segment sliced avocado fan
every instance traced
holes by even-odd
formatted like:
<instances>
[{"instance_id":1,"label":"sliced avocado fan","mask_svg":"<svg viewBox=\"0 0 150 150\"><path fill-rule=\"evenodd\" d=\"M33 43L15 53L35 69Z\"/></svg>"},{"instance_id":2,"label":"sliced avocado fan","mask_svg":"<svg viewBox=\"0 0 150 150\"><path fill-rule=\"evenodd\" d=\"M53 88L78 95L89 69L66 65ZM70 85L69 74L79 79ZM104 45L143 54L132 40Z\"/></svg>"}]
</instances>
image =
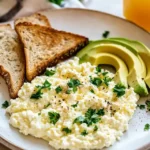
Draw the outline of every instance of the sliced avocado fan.
<instances>
[{"instance_id":1,"label":"sliced avocado fan","mask_svg":"<svg viewBox=\"0 0 150 150\"><path fill-rule=\"evenodd\" d=\"M143 80L143 72L141 72L142 68L140 58L136 51L125 44L120 44L120 42L116 41L101 40L101 41L92 42L78 53L77 55L80 59L80 61L81 63L87 61L87 57L92 55L95 57L100 53L108 53L113 54L117 56L123 60L126 64L128 68L129 72L127 79L129 86L133 87L135 92L143 96L148 95L148 91L144 81ZM124 45L126 46L123 46ZM122 73L123 75L123 72Z\"/></svg>"},{"instance_id":2,"label":"sliced avocado fan","mask_svg":"<svg viewBox=\"0 0 150 150\"><path fill-rule=\"evenodd\" d=\"M136 49L136 50L143 60L145 64L146 68L146 77L144 79L149 88L150 88L150 52L149 48L147 48L144 44L137 41L133 41L123 38L109 38L112 40L118 41L129 45L135 49Z\"/></svg>"}]
</instances>

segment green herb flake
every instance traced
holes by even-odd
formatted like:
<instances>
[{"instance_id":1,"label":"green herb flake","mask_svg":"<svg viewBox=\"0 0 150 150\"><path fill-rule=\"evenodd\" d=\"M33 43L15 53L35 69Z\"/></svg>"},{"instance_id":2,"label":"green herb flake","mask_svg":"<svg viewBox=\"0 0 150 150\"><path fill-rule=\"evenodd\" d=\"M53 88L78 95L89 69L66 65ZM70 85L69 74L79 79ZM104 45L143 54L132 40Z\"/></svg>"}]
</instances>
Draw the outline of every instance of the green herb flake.
<instances>
[{"instance_id":1,"label":"green herb flake","mask_svg":"<svg viewBox=\"0 0 150 150\"><path fill-rule=\"evenodd\" d=\"M75 123L79 123L79 124L83 123L85 118L82 116L80 116L76 118L75 119L73 123L74 124Z\"/></svg>"},{"instance_id":2,"label":"green herb flake","mask_svg":"<svg viewBox=\"0 0 150 150\"><path fill-rule=\"evenodd\" d=\"M38 115L39 117L41 114L41 112L39 112Z\"/></svg>"},{"instance_id":3,"label":"green herb flake","mask_svg":"<svg viewBox=\"0 0 150 150\"><path fill-rule=\"evenodd\" d=\"M109 36L110 32L108 31L106 31L102 34L103 38L107 38Z\"/></svg>"},{"instance_id":4,"label":"green herb flake","mask_svg":"<svg viewBox=\"0 0 150 150\"><path fill-rule=\"evenodd\" d=\"M100 116L104 116L105 114L105 113L104 109L99 109L97 112L98 115Z\"/></svg>"},{"instance_id":5,"label":"green herb flake","mask_svg":"<svg viewBox=\"0 0 150 150\"><path fill-rule=\"evenodd\" d=\"M88 132L85 130L81 132L81 135L84 136L88 135Z\"/></svg>"},{"instance_id":6,"label":"green herb flake","mask_svg":"<svg viewBox=\"0 0 150 150\"><path fill-rule=\"evenodd\" d=\"M96 132L98 130L98 126L96 124L94 127L94 130L92 131Z\"/></svg>"},{"instance_id":7,"label":"green herb flake","mask_svg":"<svg viewBox=\"0 0 150 150\"><path fill-rule=\"evenodd\" d=\"M54 124L55 125L59 119L60 118L60 114L55 112L48 112L49 120L50 118L50 123Z\"/></svg>"},{"instance_id":8,"label":"green herb flake","mask_svg":"<svg viewBox=\"0 0 150 150\"><path fill-rule=\"evenodd\" d=\"M68 87L73 89L73 92L76 92L77 91L77 87L82 84L80 82L78 79L69 79L71 80L67 83Z\"/></svg>"},{"instance_id":9,"label":"green herb flake","mask_svg":"<svg viewBox=\"0 0 150 150\"><path fill-rule=\"evenodd\" d=\"M113 92L116 93L117 97L120 97L124 95L125 93L125 86L122 84L118 84L114 86L116 87L113 88Z\"/></svg>"},{"instance_id":10,"label":"green herb flake","mask_svg":"<svg viewBox=\"0 0 150 150\"><path fill-rule=\"evenodd\" d=\"M102 72L102 75L105 76L109 73L107 72Z\"/></svg>"},{"instance_id":11,"label":"green herb flake","mask_svg":"<svg viewBox=\"0 0 150 150\"><path fill-rule=\"evenodd\" d=\"M49 102L48 104L44 106L44 109L48 108L51 104Z\"/></svg>"},{"instance_id":12,"label":"green herb flake","mask_svg":"<svg viewBox=\"0 0 150 150\"><path fill-rule=\"evenodd\" d=\"M76 104L70 105L74 108L76 108L77 107L79 102L77 102Z\"/></svg>"},{"instance_id":13,"label":"green herb flake","mask_svg":"<svg viewBox=\"0 0 150 150\"><path fill-rule=\"evenodd\" d=\"M71 90L69 88L66 92L66 94L70 94L71 92Z\"/></svg>"},{"instance_id":14,"label":"green herb flake","mask_svg":"<svg viewBox=\"0 0 150 150\"><path fill-rule=\"evenodd\" d=\"M40 91L43 89L40 88L36 93L32 94L30 98L33 99L38 99L42 98L43 93Z\"/></svg>"},{"instance_id":15,"label":"green herb flake","mask_svg":"<svg viewBox=\"0 0 150 150\"><path fill-rule=\"evenodd\" d=\"M46 70L44 74L47 76L53 76L54 75L56 71L54 70Z\"/></svg>"},{"instance_id":16,"label":"green herb flake","mask_svg":"<svg viewBox=\"0 0 150 150\"><path fill-rule=\"evenodd\" d=\"M90 82L94 85L98 87L102 84L102 80L100 78L96 77L92 78L90 75Z\"/></svg>"},{"instance_id":17,"label":"green herb flake","mask_svg":"<svg viewBox=\"0 0 150 150\"><path fill-rule=\"evenodd\" d=\"M106 76L105 78L104 76L103 83L107 86L109 86L109 82L112 81L112 78L110 78Z\"/></svg>"},{"instance_id":18,"label":"green herb flake","mask_svg":"<svg viewBox=\"0 0 150 150\"><path fill-rule=\"evenodd\" d=\"M63 89L59 86L55 89L56 93L60 93L62 90Z\"/></svg>"},{"instance_id":19,"label":"green herb flake","mask_svg":"<svg viewBox=\"0 0 150 150\"><path fill-rule=\"evenodd\" d=\"M67 127L65 128L64 128L61 130L67 134L71 133L73 131Z\"/></svg>"},{"instance_id":20,"label":"green herb flake","mask_svg":"<svg viewBox=\"0 0 150 150\"><path fill-rule=\"evenodd\" d=\"M147 110L150 111L150 101L147 100L145 103L147 107Z\"/></svg>"},{"instance_id":21,"label":"green herb flake","mask_svg":"<svg viewBox=\"0 0 150 150\"><path fill-rule=\"evenodd\" d=\"M145 124L144 129L144 131L148 131L150 128L150 124Z\"/></svg>"},{"instance_id":22,"label":"green herb flake","mask_svg":"<svg viewBox=\"0 0 150 150\"><path fill-rule=\"evenodd\" d=\"M5 108L6 109L9 105L8 101L6 101L2 104L2 108Z\"/></svg>"},{"instance_id":23,"label":"green herb flake","mask_svg":"<svg viewBox=\"0 0 150 150\"><path fill-rule=\"evenodd\" d=\"M90 92L94 94L95 93L93 89L91 89Z\"/></svg>"},{"instance_id":24,"label":"green herb flake","mask_svg":"<svg viewBox=\"0 0 150 150\"><path fill-rule=\"evenodd\" d=\"M137 105L138 108L142 110L145 109L145 105Z\"/></svg>"},{"instance_id":25,"label":"green herb flake","mask_svg":"<svg viewBox=\"0 0 150 150\"><path fill-rule=\"evenodd\" d=\"M50 83L46 80L43 85L42 88L43 90L45 88L50 89L51 85L51 83Z\"/></svg>"},{"instance_id":26,"label":"green herb flake","mask_svg":"<svg viewBox=\"0 0 150 150\"><path fill-rule=\"evenodd\" d=\"M101 72L101 68L99 64L96 68L96 73L100 73Z\"/></svg>"},{"instance_id":27,"label":"green herb flake","mask_svg":"<svg viewBox=\"0 0 150 150\"><path fill-rule=\"evenodd\" d=\"M58 5L61 6L61 5L64 0L47 0L50 2Z\"/></svg>"}]
</instances>

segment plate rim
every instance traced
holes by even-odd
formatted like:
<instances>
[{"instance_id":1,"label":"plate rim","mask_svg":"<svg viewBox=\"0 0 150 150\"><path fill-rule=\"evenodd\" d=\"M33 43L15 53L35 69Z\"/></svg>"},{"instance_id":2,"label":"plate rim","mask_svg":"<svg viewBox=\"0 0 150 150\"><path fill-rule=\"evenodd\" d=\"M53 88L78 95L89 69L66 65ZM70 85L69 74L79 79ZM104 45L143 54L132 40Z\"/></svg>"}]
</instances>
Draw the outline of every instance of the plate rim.
<instances>
[{"instance_id":1,"label":"plate rim","mask_svg":"<svg viewBox=\"0 0 150 150\"><path fill-rule=\"evenodd\" d=\"M66 11L70 10L79 11L92 12L105 15L114 18L121 20L125 22L127 22L132 25L140 29L141 30L142 30L147 34L150 36L150 32L147 31L142 27L129 20L127 20L124 18L117 16L116 16L112 14L107 13L102 11L89 9L83 8L64 8L56 9L52 9L48 8L50 9L44 9L40 11L37 12L40 13L47 11ZM22 148L13 143L7 139L6 139L0 135L0 143L5 146L13 150L23 150ZM148 144L144 145L137 149L138 150L148 150L146 149L150 148L150 141ZM12 22L13 21L15 20L11 20L9 22L5 22L1 23L4 24L6 23L7 24ZM35 13L37 13L36 11Z\"/></svg>"}]
</instances>

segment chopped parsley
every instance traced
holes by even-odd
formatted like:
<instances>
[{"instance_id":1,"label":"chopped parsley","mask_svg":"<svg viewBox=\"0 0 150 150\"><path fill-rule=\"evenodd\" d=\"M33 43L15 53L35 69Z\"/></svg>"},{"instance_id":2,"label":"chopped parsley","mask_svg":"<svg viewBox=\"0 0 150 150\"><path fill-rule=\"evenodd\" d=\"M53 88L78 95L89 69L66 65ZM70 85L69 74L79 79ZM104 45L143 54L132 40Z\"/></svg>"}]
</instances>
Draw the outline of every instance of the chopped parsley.
<instances>
[{"instance_id":1,"label":"chopped parsley","mask_svg":"<svg viewBox=\"0 0 150 150\"><path fill-rule=\"evenodd\" d=\"M94 130L92 131L96 132L98 130L98 126L96 124L94 127Z\"/></svg>"},{"instance_id":2,"label":"chopped parsley","mask_svg":"<svg viewBox=\"0 0 150 150\"><path fill-rule=\"evenodd\" d=\"M38 115L39 117L41 114L41 112L39 112Z\"/></svg>"},{"instance_id":3,"label":"chopped parsley","mask_svg":"<svg viewBox=\"0 0 150 150\"><path fill-rule=\"evenodd\" d=\"M73 89L73 92L76 92L77 91L77 87L82 84L80 82L78 79L69 79L71 80L67 83L68 87Z\"/></svg>"},{"instance_id":4,"label":"chopped parsley","mask_svg":"<svg viewBox=\"0 0 150 150\"><path fill-rule=\"evenodd\" d=\"M65 128L64 128L61 130L67 134L71 133L73 131L67 127Z\"/></svg>"},{"instance_id":5,"label":"chopped parsley","mask_svg":"<svg viewBox=\"0 0 150 150\"><path fill-rule=\"evenodd\" d=\"M92 78L90 75L90 82L94 85L98 87L102 84L102 80L100 78L96 77Z\"/></svg>"},{"instance_id":6,"label":"chopped parsley","mask_svg":"<svg viewBox=\"0 0 150 150\"><path fill-rule=\"evenodd\" d=\"M7 108L9 105L8 101L6 101L2 104L2 108Z\"/></svg>"},{"instance_id":7,"label":"chopped parsley","mask_svg":"<svg viewBox=\"0 0 150 150\"><path fill-rule=\"evenodd\" d=\"M69 88L66 92L66 94L70 94L71 92L71 90Z\"/></svg>"},{"instance_id":8,"label":"chopped parsley","mask_svg":"<svg viewBox=\"0 0 150 150\"><path fill-rule=\"evenodd\" d=\"M96 73L100 73L101 72L101 68L99 64L96 68Z\"/></svg>"},{"instance_id":9,"label":"chopped parsley","mask_svg":"<svg viewBox=\"0 0 150 150\"><path fill-rule=\"evenodd\" d=\"M80 124L84 122L85 118L82 116L80 116L76 118L75 119L73 123L79 123Z\"/></svg>"},{"instance_id":10,"label":"chopped parsley","mask_svg":"<svg viewBox=\"0 0 150 150\"><path fill-rule=\"evenodd\" d=\"M125 86L122 84L118 84L114 86L116 87L113 88L113 92L116 93L117 97L120 97L124 95L125 93Z\"/></svg>"},{"instance_id":11,"label":"chopped parsley","mask_svg":"<svg viewBox=\"0 0 150 150\"><path fill-rule=\"evenodd\" d=\"M138 108L142 110L145 109L145 105L137 105Z\"/></svg>"},{"instance_id":12,"label":"chopped parsley","mask_svg":"<svg viewBox=\"0 0 150 150\"><path fill-rule=\"evenodd\" d=\"M45 89L46 88L50 90L51 84L52 83L50 83L46 80L43 84L42 86L38 86L40 85L36 86L37 90L37 92L32 94L30 98L33 99L37 99L42 98L43 92L42 94L42 89Z\"/></svg>"},{"instance_id":13,"label":"chopped parsley","mask_svg":"<svg viewBox=\"0 0 150 150\"><path fill-rule=\"evenodd\" d=\"M79 102L78 102L76 104L70 105L74 108L76 108Z\"/></svg>"},{"instance_id":14,"label":"chopped parsley","mask_svg":"<svg viewBox=\"0 0 150 150\"><path fill-rule=\"evenodd\" d=\"M64 0L47 0L50 2L58 5L61 6L61 5Z\"/></svg>"},{"instance_id":15,"label":"chopped parsley","mask_svg":"<svg viewBox=\"0 0 150 150\"><path fill-rule=\"evenodd\" d=\"M147 100L145 103L147 107L147 110L150 111L150 101Z\"/></svg>"},{"instance_id":16,"label":"chopped parsley","mask_svg":"<svg viewBox=\"0 0 150 150\"><path fill-rule=\"evenodd\" d=\"M100 116L102 116L106 113L104 113L104 109L101 109L97 111L96 109L89 108L85 114L84 118L83 116L80 116L76 118L75 119L73 123L79 123L80 124L85 123L88 125L86 126L91 126L91 125L96 123L100 121L101 120Z\"/></svg>"},{"instance_id":17,"label":"chopped parsley","mask_svg":"<svg viewBox=\"0 0 150 150\"><path fill-rule=\"evenodd\" d=\"M81 135L84 136L88 135L88 132L85 130L81 132Z\"/></svg>"},{"instance_id":18,"label":"chopped parsley","mask_svg":"<svg viewBox=\"0 0 150 150\"><path fill-rule=\"evenodd\" d=\"M54 70L46 70L44 74L47 76L53 76L54 75L56 71Z\"/></svg>"},{"instance_id":19,"label":"chopped parsley","mask_svg":"<svg viewBox=\"0 0 150 150\"><path fill-rule=\"evenodd\" d=\"M107 86L109 86L109 82L112 81L112 78L110 78L106 76L105 78L104 76L103 83Z\"/></svg>"},{"instance_id":20,"label":"chopped parsley","mask_svg":"<svg viewBox=\"0 0 150 150\"><path fill-rule=\"evenodd\" d=\"M95 93L93 89L90 90L91 93Z\"/></svg>"},{"instance_id":21,"label":"chopped parsley","mask_svg":"<svg viewBox=\"0 0 150 150\"><path fill-rule=\"evenodd\" d=\"M102 72L103 77L104 76L108 74L108 72Z\"/></svg>"},{"instance_id":22,"label":"chopped parsley","mask_svg":"<svg viewBox=\"0 0 150 150\"><path fill-rule=\"evenodd\" d=\"M48 104L44 106L44 109L48 108L51 104L49 102Z\"/></svg>"},{"instance_id":23,"label":"chopped parsley","mask_svg":"<svg viewBox=\"0 0 150 150\"><path fill-rule=\"evenodd\" d=\"M110 32L108 31L106 31L102 34L103 38L107 38L109 36Z\"/></svg>"},{"instance_id":24,"label":"chopped parsley","mask_svg":"<svg viewBox=\"0 0 150 150\"><path fill-rule=\"evenodd\" d=\"M144 129L144 131L148 131L150 128L150 124L145 124Z\"/></svg>"},{"instance_id":25,"label":"chopped parsley","mask_svg":"<svg viewBox=\"0 0 150 150\"><path fill-rule=\"evenodd\" d=\"M63 89L59 86L55 89L56 93L60 93L62 90Z\"/></svg>"},{"instance_id":26,"label":"chopped parsley","mask_svg":"<svg viewBox=\"0 0 150 150\"><path fill-rule=\"evenodd\" d=\"M50 118L50 123L54 124L55 125L59 119L60 118L60 114L55 112L48 112L49 120Z\"/></svg>"}]
</instances>

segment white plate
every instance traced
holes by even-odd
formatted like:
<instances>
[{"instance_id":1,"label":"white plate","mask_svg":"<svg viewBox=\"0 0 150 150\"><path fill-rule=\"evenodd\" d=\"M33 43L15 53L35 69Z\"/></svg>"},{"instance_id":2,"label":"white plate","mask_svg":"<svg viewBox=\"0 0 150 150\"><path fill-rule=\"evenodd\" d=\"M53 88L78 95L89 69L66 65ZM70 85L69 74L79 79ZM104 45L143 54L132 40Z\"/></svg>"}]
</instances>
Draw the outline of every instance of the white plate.
<instances>
[{"instance_id":1,"label":"white plate","mask_svg":"<svg viewBox=\"0 0 150 150\"><path fill-rule=\"evenodd\" d=\"M53 27L59 30L63 30L72 32L80 34L88 37L92 40L100 39L102 37L102 33L106 30L110 30L110 36L124 37L140 41L144 43L150 48L150 34L145 31L139 27L129 22L119 18L110 15L95 11L76 9L62 9L60 10L48 10L41 13L45 14L48 17L51 23L52 27ZM150 132L143 130L145 124L150 122L150 113L148 113L144 110L137 109L132 119L129 124L129 129L123 136L120 141L116 142L113 146L108 149L111 150L133 150L142 148L143 149L148 149L148 144L150 144ZM13 149L20 149L20 148L28 150L52 150L48 143L43 140L37 139L33 137L29 136L25 136L19 133L18 130L10 126L8 121L9 117L5 113L4 109L0 108L0 134L1 138L5 144ZM9 99L7 86L2 78L0 78L0 106L7 99ZM143 99L149 99L147 97ZM141 99L139 103L142 103Z\"/></svg>"}]
</instances>

